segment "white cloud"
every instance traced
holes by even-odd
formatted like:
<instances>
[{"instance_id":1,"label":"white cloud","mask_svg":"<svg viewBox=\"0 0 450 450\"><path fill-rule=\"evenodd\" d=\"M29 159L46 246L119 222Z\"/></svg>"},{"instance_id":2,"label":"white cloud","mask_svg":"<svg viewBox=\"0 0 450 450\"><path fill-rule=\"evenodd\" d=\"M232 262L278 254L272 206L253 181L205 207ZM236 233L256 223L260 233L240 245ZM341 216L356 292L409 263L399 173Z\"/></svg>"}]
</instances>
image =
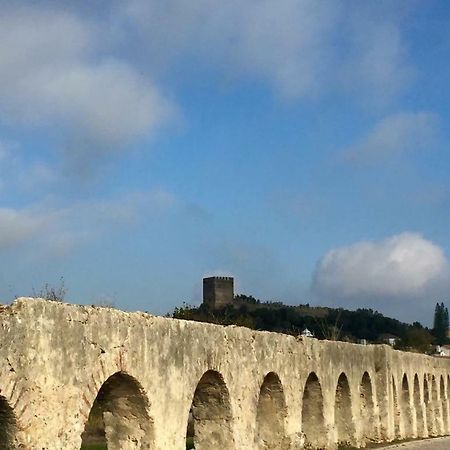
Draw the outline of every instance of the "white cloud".
<instances>
[{"instance_id":1,"label":"white cloud","mask_svg":"<svg viewBox=\"0 0 450 450\"><path fill-rule=\"evenodd\" d=\"M15 247L16 246L21 244L34 236L46 225L47 221L45 215L35 215L27 211L22 211L11 208L0 208L0 251Z\"/></svg>"},{"instance_id":2,"label":"white cloud","mask_svg":"<svg viewBox=\"0 0 450 450\"><path fill-rule=\"evenodd\" d=\"M276 88L283 96L294 98L309 95L312 91L316 93L323 85L325 75L324 70L327 65L326 58L329 53L327 47L327 41L331 38L333 23L337 15L336 7L322 2L285 0L277 3L275 7L273 2L268 1L258 2L251 2L247 8L242 9L239 3L235 4L234 12L239 26L236 37L237 42L227 49L231 63L244 71L273 83Z\"/></svg>"},{"instance_id":3,"label":"white cloud","mask_svg":"<svg viewBox=\"0 0 450 450\"><path fill-rule=\"evenodd\" d=\"M54 135L62 135L67 147L73 152L80 152L87 160L116 149L133 139L151 133L173 113L173 106L149 79L138 72L131 64L103 53L101 47L102 28L90 21L69 13L52 11L45 8L22 8L4 7L0 19L0 118L4 123L52 127Z\"/></svg>"},{"instance_id":4,"label":"white cloud","mask_svg":"<svg viewBox=\"0 0 450 450\"><path fill-rule=\"evenodd\" d=\"M134 227L143 219L150 220L167 213L176 205L176 199L172 194L162 189L157 189L153 191L129 193L112 199L96 200L75 203L70 206L61 206L42 203L25 208L0 208L0 252L25 246L32 241L33 253L38 248L47 254L49 252L54 255L63 255L69 250L118 229Z\"/></svg>"},{"instance_id":5,"label":"white cloud","mask_svg":"<svg viewBox=\"0 0 450 450\"><path fill-rule=\"evenodd\" d=\"M326 0L280 0L276 2L269 0L230 1L204 0L189 4L182 0L130 0L123 9L133 25L132 28L140 31L144 43L152 42L143 50L152 61L162 61L169 65L178 60L184 64L191 59L201 66L210 65L223 71L229 76L248 76L266 81L285 97L295 99L343 88L347 90L357 88L358 92L378 101L381 96L392 99L409 85L412 71L407 49L400 31L401 25L394 6L377 6L386 14L375 14L360 2L338 2Z\"/></svg>"},{"instance_id":6,"label":"white cloud","mask_svg":"<svg viewBox=\"0 0 450 450\"><path fill-rule=\"evenodd\" d=\"M405 300L406 304L421 297L425 300L431 300L426 295L432 292L437 292L439 287L449 279L449 263L442 249L432 242L423 238L420 234L406 232L381 241L375 242L365 241L346 247L331 250L319 261L314 274L313 288L322 298L335 299L343 299L351 303L356 300L363 304L370 300L376 305L380 300L385 301L390 299Z\"/></svg>"},{"instance_id":7,"label":"white cloud","mask_svg":"<svg viewBox=\"0 0 450 450\"><path fill-rule=\"evenodd\" d=\"M52 73L41 73L36 76L36 81L41 89L41 98L37 99L38 103L44 106L46 112L54 117L65 118L67 126L78 131L82 130L86 137L94 139L105 145L111 146L120 145L135 137L149 133L164 120L169 116L171 109L170 105L152 85L129 66L122 62L111 60L93 65L80 65L72 67L66 67L58 71L52 69Z\"/></svg>"},{"instance_id":8,"label":"white cloud","mask_svg":"<svg viewBox=\"0 0 450 450\"><path fill-rule=\"evenodd\" d=\"M42 2L39 7L29 4L25 8L11 3L2 4L0 22L0 120L3 124L33 126L43 126L61 140L70 164L77 169L125 146L132 140L152 133L176 114L176 107L152 80L163 60L182 75L189 70L201 70L200 76L210 76L211 70L227 78L263 80L286 98L296 99L342 88L342 84L360 87L366 94L382 91L392 97L409 83L405 74L409 72L408 52L404 44L396 14L348 14L346 8L330 0L282 0L275 2L268 0L231 1L203 0L194 3L181 0L131 0L125 3L112 1L102 14L89 13L87 8L75 5L63 8L52 2ZM365 7L355 3L350 11L364 11Z\"/></svg>"},{"instance_id":9,"label":"white cloud","mask_svg":"<svg viewBox=\"0 0 450 450\"><path fill-rule=\"evenodd\" d=\"M74 171L88 170L113 151L125 148L130 141L153 133L177 113L174 104L154 82L156 75L173 81L192 76L207 77L215 74L226 80L263 81L284 98L299 99L356 87L359 99L369 96L393 98L409 85L411 70L407 47L401 32L401 22L395 6L379 9L387 14L374 14L358 2L348 2L346 7L332 0L261 0L237 1L200 0L194 3L181 0L131 0L127 2L109 2L91 10L77 3L62 6L46 1L21 7L20 3L2 2L0 21L0 123L4 125L43 126L50 135L50 142L60 139L69 167ZM170 68L175 77L160 67Z\"/></svg>"},{"instance_id":10,"label":"white cloud","mask_svg":"<svg viewBox=\"0 0 450 450\"><path fill-rule=\"evenodd\" d=\"M438 118L435 114L423 111L417 112L403 112L391 115L386 117L376 124L370 132L354 144L342 151L343 158L348 161L356 163L369 164L375 163L400 156L400 155L418 151L423 151L428 149L437 135L438 129Z\"/></svg>"},{"instance_id":11,"label":"white cloud","mask_svg":"<svg viewBox=\"0 0 450 450\"><path fill-rule=\"evenodd\" d=\"M364 98L370 100L370 103L379 106L384 106L405 91L416 77L416 70L410 61L406 43L402 36L400 21L395 21L395 11L385 11L382 4L360 4L359 7L353 8L347 23L348 28L343 32L348 33L348 54L344 56L344 62L337 69L344 87L348 91L355 93L364 93ZM384 13L384 19L380 19Z\"/></svg>"}]
</instances>

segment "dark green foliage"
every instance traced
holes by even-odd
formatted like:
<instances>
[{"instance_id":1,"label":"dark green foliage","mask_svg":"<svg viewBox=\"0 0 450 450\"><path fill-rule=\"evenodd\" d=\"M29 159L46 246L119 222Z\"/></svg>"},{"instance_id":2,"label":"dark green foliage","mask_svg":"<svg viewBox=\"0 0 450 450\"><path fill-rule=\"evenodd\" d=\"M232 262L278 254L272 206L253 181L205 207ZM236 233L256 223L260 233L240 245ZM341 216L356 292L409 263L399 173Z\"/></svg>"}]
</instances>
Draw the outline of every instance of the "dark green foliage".
<instances>
[{"instance_id":1,"label":"dark green foliage","mask_svg":"<svg viewBox=\"0 0 450 450\"><path fill-rule=\"evenodd\" d=\"M448 310L445 306L443 302L441 304L437 303L435 309L434 319L433 326L433 335L435 336L437 344L441 345L446 343L448 339L449 321L449 315Z\"/></svg>"},{"instance_id":2,"label":"dark green foliage","mask_svg":"<svg viewBox=\"0 0 450 450\"><path fill-rule=\"evenodd\" d=\"M425 352L429 351L433 338L427 329L417 322L412 325L407 324L395 319L387 317L378 312L371 309L358 309L354 311L321 307L313 307L308 304L295 306L284 305L279 302L262 302L252 297L237 295L234 304L223 309L211 311L204 304L197 308L186 304L174 311L171 316L175 318L227 325L233 324L259 330L271 331L294 335L298 335L306 328L313 332L316 337L321 339L355 341L359 339L365 339L370 342L378 342L381 334L390 334L400 338L398 348L409 349Z\"/></svg>"},{"instance_id":3,"label":"dark green foliage","mask_svg":"<svg viewBox=\"0 0 450 450\"><path fill-rule=\"evenodd\" d=\"M187 437L186 440L186 450L190 450L194 448L194 438L192 437Z\"/></svg>"},{"instance_id":4,"label":"dark green foliage","mask_svg":"<svg viewBox=\"0 0 450 450\"><path fill-rule=\"evenodd\" d=\"M433 335L425 328L418 322L414 322L412 326L408 327L405 334L400 341L397 346L398 348L403 349L413 348L421 352L425 353L429 351L434 339Z\"/></svg>"}]
</instances>

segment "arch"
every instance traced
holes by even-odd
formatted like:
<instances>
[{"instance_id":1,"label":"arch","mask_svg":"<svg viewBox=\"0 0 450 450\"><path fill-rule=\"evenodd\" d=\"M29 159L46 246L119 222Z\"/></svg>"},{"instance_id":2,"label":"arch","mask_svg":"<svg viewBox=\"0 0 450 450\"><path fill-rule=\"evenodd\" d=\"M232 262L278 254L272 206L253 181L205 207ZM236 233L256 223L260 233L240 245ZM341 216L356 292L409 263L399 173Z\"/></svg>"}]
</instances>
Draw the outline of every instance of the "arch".
<instances>
[{"instance_id":1,"label":"arch","mask_svg":"<svg viewBox=\"0 0 450 450\"><path fill-rule=\"evenodd\" d=\"M448 433L450 432L450 395L449 391L450 383L450 375L447 375L445 393L446 393L445 398L446 411L447 413L446 420L445 424L446 428L445 432Z\"/></svg>"},{"instance_id":2,"label":"arch","mask_svg":"<svg viewBox=\"0 0 450 450\"><path fill-rule=\"evenodd\" d=\"M255 442L258 449L265 450L280 450L286 448L285 421L287 414L287 409L282 384L277 374L270 372L264 379L260 389L258 404L257 409Z\"/></svg>"},{"instance_id":3,"label":"arch","mask_svg":"<svg viewBox=\"0 0 450 450\"><path fill-rule=\"evenodd\" d=\"M110 450L125 450L139 448L153 448L154 440L153 422L149 414L149 404L143 389L137 380L124 372L117 372L108 378L101 387L91 409L82 437L81 450L87 449L94 445L102 446Z\"/></svg>"},{"instance_id":4,"label":"arch","mask_svg":"<svg viewBox=\"0 0 450 450\"><path fill-rule=\"evenodd\" d=\"M0 448L10 449L15 448L15 443L17 428L17 424L15 416L13 410L4 396L0 396Z\"/></svg>"},{"instance_id":5,"label":"arch","mask_svg":"<svg viewBox=\"0 0 450 450\"><path fill-rule=\"evenodd\" d=\"M432 404L432 394L430 389L427 375L424 375L424 400L425 404L426 412L427 425L428 435L433 436L435 427L434 424L434 414Z\"/></svg>"},{"instance_id":6,"label":"arch","mask_svg":"<svg viewBox=\"0 0 450 450\"><path fill-rule=\"evenodd\" d=\"M405 373L402 378L401 393L401 417L403 422L403 426L404 436L402 437L410 437L413 435L412 431L413 427L411 406L409 385L407 376Z\"/></svg>"},{"instance_id":7,"label":"arch","mask_svg":"<svg viewBox=\"0 0 450 450\"><path fill-rule=\"evenodd\" d=\"M341 373L338 379L335 394L335 407L334 409L335 425L338 445L350 445L354 443L354 439L355 431L351 405L351 397L350 388L347 377L345 373Z\"/></svg>"},{"instance_id":8,"label":"arch","mask_svg":"<svg viewBox=\"0 0 450 450\"><path fill-rule=\"evenodd\" d=\"M426 435L425 424L420 393L420 385L419 378L416 373L414 377L413 396L414 406L416 417L416 436L421 437L425 437Z\"/></svg>"},{"instance_id":9,"label":"arch","mask_svg":"<svg viewBox=\"0 0 450 450\"><path fill-rule=\"evenodd\" d=\"M367 371L365 372L361 380L360 387L361 409L361 421L362 437L365 442L377 441L377 436L375 419L373 394L371 378Z\"/></svg>"},{"instance_id":10,"label":"arch","mask_svg":"<svg viewBox=\"0 0 450 450\"><path fill-rule=\"evenodd\" d=\"M321 385L317 376L314 372L311 372L306 381L303 393L302 402L302 429L305 439L305 448L315 449L324 448L327 444L327 436L324 419L323 400Z\"/></svg>"},{"instance_id":11,"label":"arch","mask_svg":"<svg viewBox=\"0 0 450 450\"><path fill-rule=\"evenodd\" d=\"M432 375L431 378L431 401L437 401L438 399L438 391L436 379L434 375Z\"/></svg>"},{"instance_id":12,"label":"arch","mask_svg":"<svg viewBox=\"0 0 450 450\"><path fill-rule=\"evenodd\" d=\"M394 377L392 375L392 384L393 400L393 404L394 426L394 434L395 438L400 439L401 437L400 422L401 412L399 406L397 388Z\"/></svg>"},{"instance_id":13,"label":"arch","mask_svg":"<svg viewBox=\"0 0 450 450\"><path fill-rule=\"evenodd\" d=\"M449 416L448 404L446 396L445 382L444 377L442 374L440 377L440 405L442 409L442 434L446 434L448 430L448 414Z\"/></svg>"},{"instance_id":14,"label":"arch","mask_svg":"<svg viewBox=\"0 0 450 450\"><path fill-rule=\"evenodd\" d=\"M443 436L446 432L447 414L447 408L445 394L445 383L444 378L441 374L437 381L438 396L436 404L436 409L438 416L439 434Z\"/></svg>"},{"instance_id":15,"label":"arch","mask_svg":"<svg viewBox=\"0 0 450 450\"><path fill-rule=\"evenodd\" d=\"M450 399L450 391L449 393L450 385L450 374L448 375L447 376L446 393L447 400L449 397Z\"/></svg>"},{"instance_id":16,"label":"arch","mask_svg":"<svg viewBox=\"0 0 450 450\"><path fill-rule=\"evenodd\" d=\"M192 444L196 450L209 450L214 449L233 450L235 446L234 441L232 422L233 417L231 407L229 392L222 376L219 372L213 370L209 370L203 374L196 387L193 398L190 414L192 418L192 425L188 429L186 436L187 442L192 440Z\"/></svg>"},{"instance_id":17,"label":"arch","mask_svg":"<svg viewBox=\"0 0 450 450\"><path fill-rule=\"evenodd\" d=\"M430 393L428 385L427 375L424 375L424 401L427 405L429 403L431 399L430 398Z\"/></svg>"},{"instance_id":18,"label":"arch","mask_svg":"<svg viewBox=\"0 0 450 450\"><path fill-rule=\"evenodd\" d=\"M438 382L436 379L435 375L432 375L431 380L431 395L434 423L434 435L439 436L442 432L442 421L441 406L439 403L439 393Z\"/></svg>"}]
</instances>

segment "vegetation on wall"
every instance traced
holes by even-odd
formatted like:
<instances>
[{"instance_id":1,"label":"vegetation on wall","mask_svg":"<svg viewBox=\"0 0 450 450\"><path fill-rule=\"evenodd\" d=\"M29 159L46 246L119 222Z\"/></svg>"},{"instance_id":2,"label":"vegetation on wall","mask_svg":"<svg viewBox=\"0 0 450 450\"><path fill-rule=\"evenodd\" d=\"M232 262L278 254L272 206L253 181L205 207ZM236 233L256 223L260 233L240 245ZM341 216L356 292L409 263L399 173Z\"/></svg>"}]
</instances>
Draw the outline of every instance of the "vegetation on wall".
<instances>
[{"instance_id":1,"label":"vegetation on wall","mask_svg":"<svg viewBox=\"0 0 450 450\"><path fill-rule=\"evenodd\" d=\"M36 298L42 298L51 301L63 302L65 298L67 293L67 289L65 285L64 277L61 277L59 283L57 286L47 283L42 287L38 290L33 289L32 296Z\"/></svg>"}]
</instances>

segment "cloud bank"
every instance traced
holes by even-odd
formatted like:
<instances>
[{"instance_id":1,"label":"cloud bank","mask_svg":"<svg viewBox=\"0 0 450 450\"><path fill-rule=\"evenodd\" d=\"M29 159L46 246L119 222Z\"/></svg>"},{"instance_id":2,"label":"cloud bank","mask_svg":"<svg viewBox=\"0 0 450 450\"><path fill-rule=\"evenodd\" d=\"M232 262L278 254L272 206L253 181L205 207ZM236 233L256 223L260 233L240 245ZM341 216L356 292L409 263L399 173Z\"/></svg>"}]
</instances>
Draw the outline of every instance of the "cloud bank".
<instances>
[{"instance_id":1,"label":"cloud bank","mask_svg":"<svg viewBox=\"0 0 450 450\"><path fill-rule=\"evenodd\" d=\"M271 1L250 0L244 3L234 0L223 2L215 0L202 0L193 4L178 0L132 0L121 8L121 13L140 34L142 41L154 43L143 51L150 59L170 65L181 60L185 65L191 58L203 67L210 65L230 76L252 78L266 82L284 97L291 99L314 96L333 90L357 91L377 101L397 96L411 81L414 70L409 60L408 50L400 30L401 15L396 7L387 3L378 3L376 15L370 5L359 2L337 2L325 0L287 0Z\"/></svg>"},{"instance_id":2,"label":"cloud bank","mask_svg":"<svg viewBox=\"0 0 450 450\"><path fill-rule=\"evenodd\" d=\"M437 137L439 120L435 114L424 111L418 112L403 112L387 116L376 124L367 134L356 143L342 151L343 158L350 162L361 164L373 164L382 162L406 154L419 151L426 151Z\"/></svg>"},{"instance_id":3,"label":"cloud bank","mask_svg":"<svg viewBox=\"0 0 450 450\"><path fill-rule=\"evenodd\" d=\"M438 300L435 296L444 293L449 281L449 263L446 256L440 247L416 233L406 232L377 242L364 241L345 247L334 249L325 254L318 263L313 277L313 290L320 298L329 301L336 301L344 306L356 307L360 306L380 308L399 314L398 306L404 311L408 306L433 303Z\"/></svg>"},{"instance_id":4,"label":"cloud bank","mask_svg":"<svg viewBox=\"0 0 450 450\"><path fill-rule=\"evenodd\" d=\"M103 30L93 21L67 12L45 8L25 8L3 7L0 19L0 118L5 125L44 126L52 135L62 137L62 144L72 158L74 153L84 158L83 163L117 149L134 139L151 133L171 115L173 107L147 75L143 76L133 65L102 50L100 36Z\"/></svg>"},{"instance_id":5,"label":"cloud bank","mask_svg":"<svg viewBox=\"0 0 450 450\"><path fill-rule=\"evenodd\" d=\"M114 152L127 149L130 142L151 136L177 115L178 108L166 93L168 83L174 91L178 82L213 77L221 83L261 82L281 97L294 101L314 97L357 90L357 98L396 98L410 83L413 69L401 31L402 7L381 3L374 14L371 6L349 1L342 4L329 0L280 0L276 2L265 0L231 1L203 0L194 3L181 0L139 0L103 2L89 9L74 2L56 3L44 0L36 4L3 2L0 20L0 124L15 129L21 126L27 129L44 128L46 134L62 148L66 164L76 172L97 166Z\"/></svg>"},{"instance_id":6,"label":"cloud bank","mask_svg":"<svg viewBox=\"0 0 450 450\"><path fill-rule=\"evenodd\" d=\"M40 251L36 254L51 256L58 256L109 233L113 234L117 230L122 231L132 229L141 224L144 219L149 222L167 214L176 206L176 198L169 192L162 189L156 189L152 191L130 193L110 199L90 200L75 203L69 206L51 205L43 202L32 207L20 208L0 208L0 256L4 256L6 251L14 251L21 247L27 251L36 252L37 247Z\"/></svg>"}]
</instances>

